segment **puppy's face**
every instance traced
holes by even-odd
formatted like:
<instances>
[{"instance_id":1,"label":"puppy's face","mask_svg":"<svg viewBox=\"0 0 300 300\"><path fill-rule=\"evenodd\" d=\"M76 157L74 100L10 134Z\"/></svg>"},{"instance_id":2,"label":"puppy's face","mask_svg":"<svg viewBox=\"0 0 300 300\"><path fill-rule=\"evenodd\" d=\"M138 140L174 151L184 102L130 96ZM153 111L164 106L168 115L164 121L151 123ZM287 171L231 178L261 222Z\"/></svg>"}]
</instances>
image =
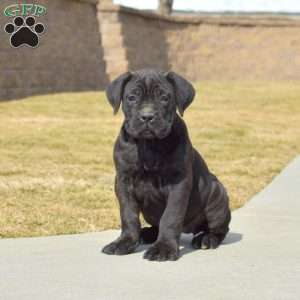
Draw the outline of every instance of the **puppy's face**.
<instances>
[{"instance_id":1,"label":"puppy's face","mask_svg":"<svg viewBox=\"0 0 300 300\"><path fill-rule=\"evenodd\" d=\"M123 97L122 107L125 117L125 127L127 132L131 135L137 138L163 138L169 134L176 112L176 103L173 89L171 85L163 74L152 72L147 72L143 74L138 73L132 74L131 78L125 87Z\"/></svg>"},{"instance_id":2,"label":"puppy's face","mask_svg":"<svg viewBox=\"0 0 300 300\"><path fill-rule=\"evenodd\" d=\"M141 138L150 139L157 138L161 139L165 137L170 133L177 108L182 116L184 109L192 102L194 95L194 90L190 83L178 75L172 72L165 74L157 71L149 70L143 70L124 74L111 83L107 90L107 96L116 113L121 103L125 118L125 129L130 135L136 138Z\"/></svg>"}]
</instances>

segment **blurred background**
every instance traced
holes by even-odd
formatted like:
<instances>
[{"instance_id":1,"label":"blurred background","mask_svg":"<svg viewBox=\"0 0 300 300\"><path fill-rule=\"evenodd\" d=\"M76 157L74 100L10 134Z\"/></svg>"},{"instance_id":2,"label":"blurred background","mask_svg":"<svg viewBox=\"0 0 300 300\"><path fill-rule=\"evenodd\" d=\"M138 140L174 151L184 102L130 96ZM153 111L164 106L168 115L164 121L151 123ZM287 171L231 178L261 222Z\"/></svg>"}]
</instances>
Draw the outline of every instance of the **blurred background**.
<instances>
[{"instance_id":1,"label":"blurred background","mask_svg":"<svg viewBox=\"0 0 300 300\"><path fill-rule=\"evenodd\" d=\"M179 72L191 80L298 80L300 76L300 63L299 20L300 4L294 0L204 0L176 1L166 0L156 1L118 0L114 1L108 0L39 0L32 3L44 5L47 9L47 14L38 18L47 28L46 33L40 36L40 46L34 49L24 46L12 50L10 43L10 37L4 30L0 30L0 67L3 75L0 80L0 100L14 99L36 94L69 91L102 90L111 79L124 71L148 67L158 68L163 70L172 69ZM2 0L0 6L1 12L9 5L21 3L23 1ZM12 19L1 14L0 27L2 28Z\"/></svg>"},{"instance_id":2,"label":"blurred background","mask_svg":"<svg viewBox=\"0 0 300 300\"><path fill-rule=\"evenodd\" d=\"M119 227L118 209L113 191L114 175L112 148L122 122L122 113L114 118L103 91L110 81L123 72L147 67L178 72L192 82L198 92L195 100L184 116L194 145L203 155L213 172L223 181L229 192L232 210L240 207L267 184L294 157L300 153L300 2L295 0L169 0L153 1L123 0L52 0L26 1L0 0L0 237L33 236L85 232ZM13 23L14 17L6 17L3 12L8 5L41 4L47 8L47 14L35 18L46 26L46 32L39 36L39 47L33 48L26 45L16 48L11 47L10 38L21 28L15 28L15 33L7 34L4 29L7 23Z\"/></svg>"}]
</instances>

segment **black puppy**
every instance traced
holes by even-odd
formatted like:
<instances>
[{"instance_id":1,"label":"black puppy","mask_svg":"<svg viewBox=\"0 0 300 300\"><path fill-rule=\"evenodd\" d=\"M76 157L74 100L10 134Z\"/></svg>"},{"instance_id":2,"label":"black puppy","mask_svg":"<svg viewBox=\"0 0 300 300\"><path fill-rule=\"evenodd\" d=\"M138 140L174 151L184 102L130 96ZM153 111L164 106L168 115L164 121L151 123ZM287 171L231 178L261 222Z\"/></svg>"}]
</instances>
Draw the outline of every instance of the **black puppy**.
<instances>
[{"instance_id":1,"label":"black puppy","mask_svg":"<svg viewBox=\"0 0 300 300\"><path fill-rule=\"evenodd\" d=\"M121 104L125 119L114 148L114 159L116 170L115 190L120 206L122 232L118 239L103 248L103 253L122 255L133 252L140 243L155 243L144 253L144 258L157 261L176 260L179 256L179 239L182 232L195 234L192 243L193 247L202 249L215 248L222 242L229 229L228 227L231 217L226 190L216 177L208 169L203 159L193 147L189 138L187 129L184 122L176 112L177 108L182 117L184 111L194 99L195 91L191 84L183 78L173 72L165 73L152 70L143 70L125 73L112 82L107 89L107 97L116 114ZM139 217L140 212L152 227L141 229Z\"/></svg>"}]
</instances>

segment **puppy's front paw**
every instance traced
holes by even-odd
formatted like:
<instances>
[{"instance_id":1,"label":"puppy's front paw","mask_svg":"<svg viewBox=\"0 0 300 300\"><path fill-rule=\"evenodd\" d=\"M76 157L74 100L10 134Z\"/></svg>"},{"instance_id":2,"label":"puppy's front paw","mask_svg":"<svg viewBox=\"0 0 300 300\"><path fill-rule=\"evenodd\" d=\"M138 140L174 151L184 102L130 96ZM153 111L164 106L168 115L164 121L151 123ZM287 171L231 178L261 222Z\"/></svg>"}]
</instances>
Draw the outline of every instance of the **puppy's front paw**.
<instances>
[{"instance_id":1,"label":"puppy's front paw","mask_svg":"<svg viewBox=\"0 0 300 300\"><path fill-rule=\"evenodd\" d=\"M127 238L128 239L119 239L105 246L102 250L103 253L110 255L125 255L134 252L134 251L137 247L139 243Z\"/></svg>"},{"instance_id":2,"label":"puppy's front paw","mask_svg":"<svg viewBox=\"0 0 300 300\"><path fill-rule=\"evenodd\" d=\"M214 249L218 247L222 241L222 239L218 235L211 233L203 233L194 237L192 241L192 245L194 249Z\"/></svg>"},{"instance_id":3,"label":"puppy's front paw","mask_svg":"<svg viewBox=\"0 0 300 300\"><path fill-rule=\"evenodd\" d=\"M178 246L176 246L169 244L161 242L157 242L146 251L144 255L144 258L149 260L152 261L168 261L166 260L174 261L178 259L179 255L179 251Z\"/></svg>"}]
</instances>

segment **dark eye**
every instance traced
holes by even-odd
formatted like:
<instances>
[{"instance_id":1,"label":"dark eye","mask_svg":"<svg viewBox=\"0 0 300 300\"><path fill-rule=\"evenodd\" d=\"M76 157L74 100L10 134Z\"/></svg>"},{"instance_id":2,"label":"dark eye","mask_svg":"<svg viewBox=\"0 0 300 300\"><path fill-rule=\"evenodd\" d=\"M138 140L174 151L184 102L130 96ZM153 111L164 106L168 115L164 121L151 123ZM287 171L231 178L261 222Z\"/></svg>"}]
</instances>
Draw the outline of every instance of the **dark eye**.
<instances>
[{"instance_id":1,"label":"dark eye","mask_svg":"<svg viewBox=\"0 0 300 300\"><path fill-rule=\"evenodd\" d=\"M134 95L129 95L127 98L129 102L135 102L137 97Z\"/></svg>"},{"instance_id":2,"label":"dark eye","mask_svg":"<svg viewBox=\"0 0 300 300\"><path fill-rule=\"evenodd\" d=\"M161 101L165 103L167 103L169 101L169 97L166 95L162 95L160 98Z\"/></svg>"}]
</instances>

